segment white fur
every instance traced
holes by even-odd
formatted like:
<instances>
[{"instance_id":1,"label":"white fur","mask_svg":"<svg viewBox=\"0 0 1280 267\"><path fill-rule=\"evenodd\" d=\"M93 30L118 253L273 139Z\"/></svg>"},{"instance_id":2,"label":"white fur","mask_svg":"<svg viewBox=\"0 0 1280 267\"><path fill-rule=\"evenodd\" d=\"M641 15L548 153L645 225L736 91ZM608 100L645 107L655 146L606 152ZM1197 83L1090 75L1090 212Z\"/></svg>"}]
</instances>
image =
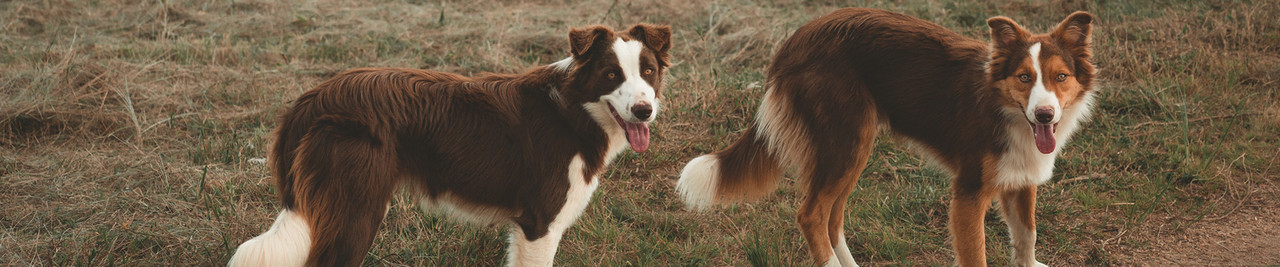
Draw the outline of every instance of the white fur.
<instances>
[{"instance_id":1,"label":"white fur","mask_svg":"<svg viewBox=\"0 0 1280 267\"><path fill-rule=\"evenodd\" d=\"M604 131L608 137L609 141L605 155L606 157L604 162L609 163L618 154L624 149L631 147L622 128L614 119L608 108L607 103L602 96L602 100L598 102L583 103L583 107L596 122Z\"/></svg>"},{"instance_id":2,"label":"white fur","mask_svg":"<svg viewBox=\"0 0 1280 267\"><path fill-rule=\"evenodd\" d=\"M1037 235L1035 229L1026 226L1027 222L1020 221L1022 216L1007 213L1003 215L1007 226L1011 235L1012 259L1015 266L1031 267L1034 266L1043 266L1045 265L1035 260L1035 244ZM1022 207L1011 206L1004 209L1007 210L1021 210ZM1001 205L1018 205L1021 203L1001 203Z\"/></svg>"},{"instance_id":3,"label":"white fur","mask_svg":"<svg viewBox=\"0 0 1280 267\"><path fill-rule=\"evenodd\" d=\"M834 254L821 266L826 267L842 267L841 263L840 262Z\"/></svg>"},{"instance_id":4,"label":"white fur","mask_svg":"<svg viewBox=\"0 0 1280 267\"><path fill-rule=\"evenodd\" d=\"M838 235L838 240L836 240L836 245L833 249L835 250L835 254L834 254L839 261L840 265L844 267L857 267L858 265L854 259L848 246L846 239L844 235L843 229L841 229Z\"/></svg>"},{"instance_id":5,"label":"white fur","mask_svg":"<svg viewBox=\"0 0 1280 267\"><path fill-rule=\"evenodd\" d=\"M553 67L557 70L560 71L568 71L569 69L573 64L574 60L571 56L567 58L563 59L553 63L549 65Z\"/></svg>"},{"instance_id":6,"label":"white fur","mask_svg":"<svg viewBox=\"0 0 1280 267\"><path fill-rule=\"evenodd\" d=\"M766 91L757 114L757 138L763 138L767 145L767 149L780 159L780 164L784 168L797 167L802 170L806 169L801 164L812 162L810 158L813 153L808 144L810 140L805 126L800 124L800 119L792 109L791 104L775 96L775 88L771 87Z\"/></svg>"},{"instance_id":7,"label":"white fur","mask_svg":"<svg viewBox=\"0 0 1280 267\"><path fill-rule=\"evenodd\" d=\"M1007 188L1015 188L1042 184L1050 180L1056 156L1070 139L1079 126L1089 115L1093 100L1092 92L1085 94L1078 104L1064 110L1055 132L1056 143L1053 152L1046 154L1039 152L1035 144L1034 134L1029 124L1023 121L1020 112L1011 115L1010 124L1006 126L1010 145L1008 152L999 159L999 175L994 182L998 185Z\"/></svg>"},{"instance_id":8,"label":"white fur","mask_svg":"<svg viewBox=\"0 0 1280 267\"><path fill-rule=\"evenodd\" d=\"M1039 62L1039 58L1041 47L1041 43L1035 43L1028 49L1035 73L1035 81L1030 93L1028 101L1024 111L1028 120L1038 123L1035 114L1035 110L1044 107L1048 107L1052 108L1054 116L1050 124L1059 122L1062 107L1060 105L1059 100L1054 92L1049 92L1044 83L1046 79Z\"/></svg>"},{"instance_id":9,"label":"white fur","mask_svg":"<svg viewBox=\"0 0 1280 267\"><path fill-rule=\"evenodd\" d=\"M705 210L716 204L715 201L719 179L720 167L719 159L713 153L695 158L685 165L682 171L676 187L684 202L690 210L699 211Z\"/></svg>"},{"instance_id":10,"label":"white fur","mask_svg":"<svg viewBox=\"0 0 1280 267\"><path fill-rule=\"evenodd\" d=\"M612 105L622 119L631 122L642 122L654 120L658 114L659 106L654 88L643 79L641 74L640 55L644 48L643 44L638 41L625 41L620 38L612 45L613 51L618 58L619 66L622 70L620 79L624 79L618 89L601 97L606 102ZM647 119L641 120L632 113L630 108L641 103L647 103L651 105L653 111Z\"/></svg>"},{"instance_id":11,"label":"white fur","mask_svg":"<svg viewBox=\"0 0 1280 267\"><path fill-rule=\"evenodd\" d=\"M310 230L308 224L304 218L298 214L286 209L282 211L273 224L266 232L240 245L235 253L228 262L228 266L303 266L307 258L311 244Z\"/></svg>"},{"instance_id":12,"label":"white fur","mask_svg":"<svg viewBox=\"0 0 1280 267\"><path fill-rule=\"evenodd\" d=\"M564 233L581 215L589 202L592 195L599 185L599 177L595 177L587 184L584 173L585 163L580 155L575 155L568 167L568 177L570 185L565 203L548 226L548 234L532 241L527 239L520 227L513 227L509 236L510 244L508 251L508 266L551 266L560 241Z\"/></svg>"}]
</instances>

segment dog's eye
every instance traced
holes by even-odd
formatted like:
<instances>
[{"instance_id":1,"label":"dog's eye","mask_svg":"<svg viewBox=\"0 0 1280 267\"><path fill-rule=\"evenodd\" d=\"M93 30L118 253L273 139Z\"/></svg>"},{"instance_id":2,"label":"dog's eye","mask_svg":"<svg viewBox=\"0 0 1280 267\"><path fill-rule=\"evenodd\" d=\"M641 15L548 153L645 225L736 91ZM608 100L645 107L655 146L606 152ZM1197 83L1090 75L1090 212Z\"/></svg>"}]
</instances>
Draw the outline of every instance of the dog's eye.
<instances>
[{"instance_id":1,"label":"dog's eye","mask_svg":"<svg viewBox=\"0 0 1280 267\"><path fill-rule=\"evenodd\" d=\"M612 80L616 79L616 74L612 72L610 72L606 75L608 79Z\"/></svg>"},{"instance_id":2,"label":"dog's eye","mask_svg":"<svg viewBox=\"0 0 1280 267\"><path fill-rule=\"evenodd\" d=\"M1018 75L1017 77L1020 81L1024 83L1028 83L1032 81L1031 78L1031 76L1027 74L1020 74L1022 75Z\"/></svg>"},{"instance_id":3,"label":"dog's eye","mask_svg":"<svg viewBox=\"0 0 1280 267\"><path fill-rule=\"evenodd\" d=\"M645 69L643 73L645 75L651 75L653 73L653 69L649 68L651 69Z\"/></svg>"},{"instance_id":4,"label":"dog's eye","mask_svg":"<svg viewBox=\"0 0 1280 267\"><path fill-rule=\"evenodd\" d=\"M1060 81L1065 81L1065 80L1068 76L1068 75L1064 73L1061 73L1057 75L1057 81L1062 82Z\"/></svg>"}]
</instances>

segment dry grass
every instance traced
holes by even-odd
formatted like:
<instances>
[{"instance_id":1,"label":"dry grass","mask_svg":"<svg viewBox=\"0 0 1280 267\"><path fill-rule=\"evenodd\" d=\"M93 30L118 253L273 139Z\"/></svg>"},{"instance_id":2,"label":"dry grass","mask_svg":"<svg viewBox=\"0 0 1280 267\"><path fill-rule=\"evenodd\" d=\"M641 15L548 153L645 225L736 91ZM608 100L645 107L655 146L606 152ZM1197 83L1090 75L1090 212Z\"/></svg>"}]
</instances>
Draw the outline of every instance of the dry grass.
<instances>
[{"instance_id":1,"label":"dry grass","mask_svg":"<svg viewBox=\"0 0 1280 267\"><path fill-rule=\"evenodd\" d=\"M267 169L248 160L264 157L276 114L293 98L341 69L368 66L417 67L464 73L517 71L565 57L567 27L599 23L621 28L637 21L670 24L675 30L674 60L666 93L668 108L654 128L654 146L642 155L628 152L614 164L586 214L565 238L556 262L567 265L806 265L809 259L793 219L800 195L789 185L765 200L699 215L683 211L672 189L679 168L690 157L726 146L753 116L765 68L776 44L804 22L840 6L882 7L924 18L984 40L986 17L1008 15L1036 31L1044 31L1072 10L1090 10L1099 16L1095 51L1105 82L1093 122L1065 149L1052 184L1041 190L1039 258L1055 265L1132 265L1179 242L1172 237L1198 229L1199 225L1232 222L1240 214L1275 214L1280 176L1280 51L1280 5L1272 1L1003 1L967 3L927 0L885 2L787 1L458 1L387 0L356 4L345 1L125 1L0 0L0 210L0 265L221 265L239 243L263 231L279 208ZM856 259L867 264L946 265L952 261L945 229L947 178L892 138L882 138L851 204L847 227ZM389 214L366 265L497 265L505 247L502 229L454 224L417 211L403 195ZM1007 265L1006 231L991 212L989 257L994 265ZM1233 264L1277 264L1274 251L1238 256ZM1279 242L1273 237L1207 242Z\"/></svg>"}]
</instances>

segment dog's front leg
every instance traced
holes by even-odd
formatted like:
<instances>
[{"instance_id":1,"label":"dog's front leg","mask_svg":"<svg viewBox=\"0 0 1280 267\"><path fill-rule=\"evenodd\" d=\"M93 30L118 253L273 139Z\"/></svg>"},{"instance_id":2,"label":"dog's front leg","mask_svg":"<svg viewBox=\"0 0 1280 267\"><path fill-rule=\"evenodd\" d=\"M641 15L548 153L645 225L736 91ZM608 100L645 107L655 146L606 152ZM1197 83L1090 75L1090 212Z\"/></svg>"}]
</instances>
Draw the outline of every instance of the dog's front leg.
<instances>
[{"instance_id":1,"label":"dog's front leg","mask_svg":"<svg viewBox=\"0 0 1280 267\"><path fill-rule=\"evenodd\" d=\"M953 240L953 248L956 254L958 264L965 267L978 266L986 266L984 219L986 210L990 207L991 195L983 192L985 190L966 190L959 185L953 184L953 198L951 202L949 224Z\"/></svg>"},{"instance_id":2,"label":"dog's front leg","mask_svg":"<svg viewBox=\"0 0 1280 267\"><path fill-rule=\"evenodd\" d=\"M549 229L548 233L540 237L530 241L519 226L512 228L509 238L510 243L508 249L508 261L507 266L520 267L537 267L552 266L557 249L565 229Z\"/></svg>"},{"instance_id":3,"label":"dog's front leg","mask_svg":"<svg viewBox=\"0 0 1280 267\"><path fill-rule=\"evenodd\" d=\"M1036 225L1035 220L1036 186L1030 186L1012 190L1002 193L1000 198L1002 214L1011 234L1011 241L1013 262L1016 266L1031 267L1040 267L1047 266L1035 260Z\"/></svg>"}]
</instances>

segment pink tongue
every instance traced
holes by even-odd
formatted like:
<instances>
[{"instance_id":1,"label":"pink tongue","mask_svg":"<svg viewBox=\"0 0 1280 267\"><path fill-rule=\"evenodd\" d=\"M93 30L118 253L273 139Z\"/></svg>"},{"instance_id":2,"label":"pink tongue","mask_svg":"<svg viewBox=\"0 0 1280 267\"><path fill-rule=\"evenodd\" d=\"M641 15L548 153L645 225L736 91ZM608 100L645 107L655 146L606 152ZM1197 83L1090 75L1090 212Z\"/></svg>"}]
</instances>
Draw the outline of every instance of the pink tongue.
<instances>
[{"instance_id":1,"label":"pink tongue","mask_svg":"<svg viewBox=\"0 0 1280 267\"><path fill-rule=\"evenodd\" d=\"M645 123L633 123L622 121L620 121L623 128L626 134L626 137L632 148L635 152L642 152L646 150L649 144L649 129Z\"/></svg>"},{"instance_id":2,"label":"pink tongue","mask_svg":"<svg viewBox=\"0 0 1280 267\"><path fill-rule=\"evenodd\" d=\"M1035 137L1035 142L1039 151L1044 154L1048 154L1054 151L1056 142L1053 134L1054 130L1053 131L1054 126L1051 124L1033 124L1033 129Z\"/></svg>"}]
</instances>

